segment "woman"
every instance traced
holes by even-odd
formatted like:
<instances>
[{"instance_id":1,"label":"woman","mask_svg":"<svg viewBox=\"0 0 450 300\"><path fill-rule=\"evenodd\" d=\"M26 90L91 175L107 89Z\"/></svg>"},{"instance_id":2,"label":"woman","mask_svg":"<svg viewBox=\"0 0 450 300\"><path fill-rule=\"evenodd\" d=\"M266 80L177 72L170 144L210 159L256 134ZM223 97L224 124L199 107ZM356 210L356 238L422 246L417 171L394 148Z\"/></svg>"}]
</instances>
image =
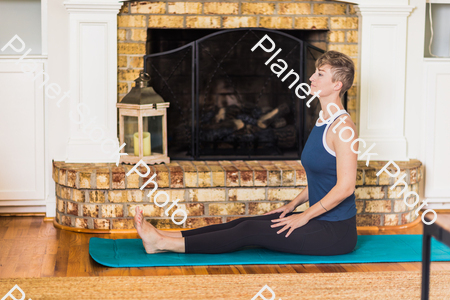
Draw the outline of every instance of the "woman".
<instances>
[{"instance_id":1,"label":"woman","mask_svg":"<svg viewBox=\"0 0 450 300\"><path fill-rule=\"evenodd\" d=\"M277 251L308 255L340 255L353 251L357 241L355 196L354 192L356 180L358 146L354 145L353 152L349 146L357 138L355 125L348 116L341 103L341 97L352 85L354 77L354 63L347 55L334 51L327 51L316 62L316 72L310 77L311 85L311 94L318 92L324 119L319 118L309 137L302 153L301 160L307 175L308 186L291 202L262 216L240 218L226 223L207 226L201 228L184 231L162 231L157 229L143 219L142 211L136 208L135 225L142 240L147 253L154 253L170 251L182 253L221 253L234 251L246 246L257 246ZM295 208L308 200L311 206L303 212L293 212ZM351 127L355 133L353 137L350 129L339 131L345 127ZM330 105L332 116L327 108L330 103L335 105ZM338 111L332 106L339 107Z\"/></svg>"}]
</instances>

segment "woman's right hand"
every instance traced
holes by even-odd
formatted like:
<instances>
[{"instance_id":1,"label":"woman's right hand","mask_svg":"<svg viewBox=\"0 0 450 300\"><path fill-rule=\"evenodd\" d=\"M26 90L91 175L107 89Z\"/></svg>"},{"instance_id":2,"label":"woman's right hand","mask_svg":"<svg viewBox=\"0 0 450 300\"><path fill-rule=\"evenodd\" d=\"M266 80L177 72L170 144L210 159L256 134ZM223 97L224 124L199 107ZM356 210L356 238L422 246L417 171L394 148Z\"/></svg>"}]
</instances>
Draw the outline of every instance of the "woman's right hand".
<instances>
[{"instance_id":1,"label":"woman's right hand","mask_svg":"<svg viewBox=\"0 0 450 300\"><path fill-rule=\"evenodd\" d=\"M274 214L275 213L280 213L281 211L281 215L278 217L281 218L282 218L287 214L291 212L296 208L293 204L293 201L292 201L287 204L281 207L266 213L264 215Z\"/></svg>"}]
</instances>

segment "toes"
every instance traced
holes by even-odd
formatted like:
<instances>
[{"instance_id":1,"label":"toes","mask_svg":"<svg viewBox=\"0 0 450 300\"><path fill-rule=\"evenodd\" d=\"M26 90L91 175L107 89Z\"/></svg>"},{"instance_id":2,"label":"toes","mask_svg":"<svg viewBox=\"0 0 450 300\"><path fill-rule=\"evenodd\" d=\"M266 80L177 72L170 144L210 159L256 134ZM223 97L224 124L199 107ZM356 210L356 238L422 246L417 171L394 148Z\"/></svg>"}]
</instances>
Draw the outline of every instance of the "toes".
<instances>
[{"instance_id":1,"label":"toes","mask_svg":"<svg viewBox=\"0 0 450 300\"><path fill-rule=\"evenodd\" d=\"M135 228L143 226L144 221L145 221L143 217L143 210L138 206L136 206L135 209L135 213L134 222Z\"/></svg>"},{"instance_id":2,"label":"toes","mask_svg":"<svg viewBox=\"0 0 450 300\"><path fill-rule=\"evenodd\" d=\"M134 219L135 223L139 225L141 222L141 215L139 211L139 207L137 206L135 210L136 214L135 212L135 217Z\"/></svg>"}]
</instances>

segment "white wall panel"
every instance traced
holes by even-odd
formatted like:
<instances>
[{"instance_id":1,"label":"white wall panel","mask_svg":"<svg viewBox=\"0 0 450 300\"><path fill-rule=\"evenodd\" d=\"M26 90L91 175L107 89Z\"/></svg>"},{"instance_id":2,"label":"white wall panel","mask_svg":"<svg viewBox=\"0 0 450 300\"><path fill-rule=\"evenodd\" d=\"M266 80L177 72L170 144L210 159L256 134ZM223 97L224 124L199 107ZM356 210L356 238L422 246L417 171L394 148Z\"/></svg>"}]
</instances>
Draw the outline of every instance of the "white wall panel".
<instances>
[{"instance_id":1,"label":"white wall panel","mask_svg":"<svg viewBox=\"0 0 450 300\"><path fill-rule=\"evenodd\" d=\"M370 83L368 90L367 113L367 132L375 133L379 130L387 130L384 134L398 130L394 121L396 117L393 110L385 108L392 106L395 95L391 92L396 90L395 83L395 68L396 62L394 45L395 45L397 26L393 25L379 25L373 24L371 30L371 38L370 43L375 45L369 48L370 56L368 75ZM383 47L375 47L380 44L383 44ZM388 68L390 72L386 72Z\"/></svg>"},{"instance_id":2,"label":"white wall panel","mask_svg":"<svg viewBox=\"0 0 450 300\"><path fill-rule=\"evenodd\" d=\"M107 97L107 78L108 62L107 47L108 23L94 23L84 22L79 24L80 28L80 95L79 101L89 106L91 110L96 112L97 124L107 124L108 116L108 104L112 104ZM78 129L81 130L81 125L78 125Z\"/></svg>"},{"instance_id":3,"label":"white wall panel","mask_svg":"<svg viewBox=\"0 0 450 300\"><path fill-rule=\"evenodd\" d=\"M426 177L425 180L425 197L433 202L450 202L450 137L450 120L449 116L450 112L450 59L425 59L425 109L426 113L425 134L424 140Z\"/></svg>"},{"instance_id":4,"label":"white wall panel","mask_svg":"<svg viewBox=\"0 0 450 300\"><path fill-rule=\"evenodd\" d=\"M0 62L0 150L0 206L3 200L44 200L44 105L43 75L44 67L43 63L36 63L37 67L32 74L35 80L21 71L20 65L12 62Z\"/></svg>"}]
</instances>

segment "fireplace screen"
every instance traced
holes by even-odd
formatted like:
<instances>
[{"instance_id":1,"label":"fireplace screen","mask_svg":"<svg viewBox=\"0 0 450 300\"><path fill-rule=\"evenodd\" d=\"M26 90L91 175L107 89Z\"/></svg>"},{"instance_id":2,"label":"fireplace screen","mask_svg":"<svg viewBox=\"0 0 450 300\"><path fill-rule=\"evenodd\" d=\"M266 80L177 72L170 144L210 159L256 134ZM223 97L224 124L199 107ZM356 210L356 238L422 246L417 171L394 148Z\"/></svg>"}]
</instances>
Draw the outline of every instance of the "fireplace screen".
<instances>
[{"instance_id":1,"label":"fireplace screen","mask_svg":"<svg viewBox=\"0 0 450 300\"><path fill-rule=\"evenodd\" d=\"M315 71L314 62L324 51L288 34L271 30L257 28L225 30L207 35L174 50L144 56L144 71L150 74L153 88L171 105L168 111L168 148L170 159L299 159L307 138L315 123L321 106L315 99L309 108L305 107L308 98L301 100L295 94L295 87L302 82L310 84L309 78ZM273 52L266 52L262 49L250 50L267 34L277 46ZM271 69L271 64L282 58L289 66L279 78ZM290 90L289 86L296 80L294 74L281 81L291 69L301 77ZM266 65L265 63L279 48L283 49L274 60ZM268 48L272 45L267 40L263 45Z\"/></svg>"}]
</instances>

